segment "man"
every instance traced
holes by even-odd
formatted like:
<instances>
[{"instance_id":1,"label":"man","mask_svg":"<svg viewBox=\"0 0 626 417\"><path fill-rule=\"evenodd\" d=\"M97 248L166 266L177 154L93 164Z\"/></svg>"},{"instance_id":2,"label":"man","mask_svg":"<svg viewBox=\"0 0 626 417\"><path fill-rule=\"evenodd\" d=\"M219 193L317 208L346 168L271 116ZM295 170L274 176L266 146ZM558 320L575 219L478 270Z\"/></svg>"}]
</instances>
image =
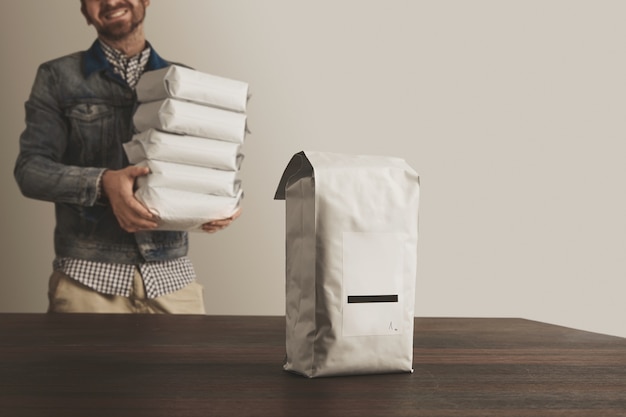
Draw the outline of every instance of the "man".
<instances>
[{"instance_id":1,"label":"man","mask_svg":"<svg viewBox=\"0 0 626 417\"><path fill-rule=\"evenodd\" d=\"M49 283L49 312L140 313L174 313L201 314L205 313L201 286L197 283L192 264L187 257L188 237L185 232L155 231L156 219L132 194L136 177L149 174L147 168L129 166L121 144L132 138L132 115L136 105L135 84L143 72L162 68L168 65L144 38L144 19L151 0L81 0L81 10L88 24L96 29L98 37L89 50L52 60L40 66L26 106L26 127L20 138L20 152L13 172L24 196L55 202L56 224L54 235L55 253L54 270ZM228 226L240 213L233 217L204 224L203 230L213 233Z\"/></svg>"}]
</instances>

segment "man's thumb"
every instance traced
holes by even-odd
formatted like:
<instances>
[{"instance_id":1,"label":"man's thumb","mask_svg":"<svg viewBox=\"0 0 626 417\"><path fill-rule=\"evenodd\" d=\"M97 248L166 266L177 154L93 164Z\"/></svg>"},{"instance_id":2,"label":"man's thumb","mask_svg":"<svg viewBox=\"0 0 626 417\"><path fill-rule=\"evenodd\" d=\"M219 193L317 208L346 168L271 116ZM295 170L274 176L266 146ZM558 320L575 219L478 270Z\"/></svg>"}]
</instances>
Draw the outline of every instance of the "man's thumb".
<instances>
[{"instance_id":1,"label":"man's thumb","mask_svg":"<svg viewBox=\"0 0 626 417\"><path fill-rule=\"evenodd\" d=\"M150 173L150 171L148 167L136 166L131 166L127 168L129 169L128 174L133 178L146 175Z\"/></svg>"}]
</instances>

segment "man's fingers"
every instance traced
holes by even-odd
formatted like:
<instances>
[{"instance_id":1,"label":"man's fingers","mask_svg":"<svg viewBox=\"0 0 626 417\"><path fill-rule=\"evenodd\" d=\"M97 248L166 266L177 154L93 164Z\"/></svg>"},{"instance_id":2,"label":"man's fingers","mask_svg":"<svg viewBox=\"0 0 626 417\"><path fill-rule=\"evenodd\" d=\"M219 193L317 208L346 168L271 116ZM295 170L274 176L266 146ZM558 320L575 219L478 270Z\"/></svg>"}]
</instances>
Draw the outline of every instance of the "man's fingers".
<instances>
[{"instance_id":1,"label":"man's fingers","mask_svg":"<svg viewBox=\"0 0 626 417\"><path fill-rule=\"evenodd\" d=\"M223 229L227 227L235 220L240 216L241 212L241 208L238 208L236 212L230 217L225 219L221 219L208 222L202 225L202 230L209 233L213 233Z\"/></svg>"},{"instance_id":2,"label":"man's fingers","mask_svg":"<svg viewBox=\"0 0 626 417\"><path fill-rule=\"evenodd\" d=\"M102 180L107 197L120 226L126 231L133 232L153 229L157 227L156 216L152 213L134 197L134 183L136 178L149 173L149 169L145 167L130 166L118 171L111 170L104 172Z\"/></svg>"},{"instance_id":3,"label":"man's fingers","mask_svg":"<svg viewBox=\"0 0 626 417\"><path fill-rule=\"evenodd\" d=\"M150 173L150 171L148 167L144 167L136 166L132 165L125 168L127 175L133 179L133 180L138 177L146 175Z\"/></svg>"},{"instance_id":4,"label":"man's fingers","mask_svg":"<svg viewBox=\"0 0 626 417\"><path fill-rule=\"evenodd\" d=\"M132 201L126 208L126 209L116 214L121 227L125 230L131 232L135 232L141 230L148 230L156 228L158 225L156 221L156 216L153 214L142 205L135 201Z\"/></svg>"},{"instance_id":5,"label":"man's fingers","mask_svg":"<svg viewBox=\"0 0 626 417\"><path fill-rule=\"evenodd\" d=\"M242 210L240 206L230 218L231 220L235 220L239 217L240 217Z\"/></svg>"},{"instance_id":6,"label":"man's fingers","mask_svg":"<svg viewBox=\"0 0 626 417\"><path fill-rule=\"evenodd\" d=\"M131 194L126 200L126 204L130 212L130 216L148 220L156 220L156 215L152 213L149 209L142 204Z\"/></svg>"}]
</instances>

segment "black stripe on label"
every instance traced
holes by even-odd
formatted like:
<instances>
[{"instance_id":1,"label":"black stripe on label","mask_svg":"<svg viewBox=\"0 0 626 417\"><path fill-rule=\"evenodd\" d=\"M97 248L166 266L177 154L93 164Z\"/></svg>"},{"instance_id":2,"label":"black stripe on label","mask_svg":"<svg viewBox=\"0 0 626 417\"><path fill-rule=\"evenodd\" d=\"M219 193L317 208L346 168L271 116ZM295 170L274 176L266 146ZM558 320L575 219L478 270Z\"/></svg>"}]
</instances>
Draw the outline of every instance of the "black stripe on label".
<instances>
[{"instance_id":1,"label":"black stripe on label","mask_svg":"<svg viewBox=\"0 0 626 417\"><path fill-rule=\"evenodd\" d=\"M398 295L364 295L360 296L348 296L348 303L383 303L398 302Z\"/></svg>"}]
</instances>

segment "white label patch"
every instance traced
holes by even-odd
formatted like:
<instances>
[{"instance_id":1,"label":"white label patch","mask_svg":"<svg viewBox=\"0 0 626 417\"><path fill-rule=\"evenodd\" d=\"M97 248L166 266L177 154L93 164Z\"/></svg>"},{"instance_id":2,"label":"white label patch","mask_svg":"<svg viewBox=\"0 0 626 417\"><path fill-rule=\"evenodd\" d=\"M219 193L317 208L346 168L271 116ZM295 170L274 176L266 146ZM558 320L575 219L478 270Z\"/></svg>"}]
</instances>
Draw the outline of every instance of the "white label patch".
<instances>
[{"instance_id":1,"label":"white label patch","mask_svg":"<svg viewBox=\"0 0 626 417\"><path fill-rule=\"evenodd\" d=\"M366 233L344 232L343 240L343 336L393 335L403 333L402 315L404 303L402 291L404 251L404 241L399 233Z\"/></svg>"}]
</instances>

